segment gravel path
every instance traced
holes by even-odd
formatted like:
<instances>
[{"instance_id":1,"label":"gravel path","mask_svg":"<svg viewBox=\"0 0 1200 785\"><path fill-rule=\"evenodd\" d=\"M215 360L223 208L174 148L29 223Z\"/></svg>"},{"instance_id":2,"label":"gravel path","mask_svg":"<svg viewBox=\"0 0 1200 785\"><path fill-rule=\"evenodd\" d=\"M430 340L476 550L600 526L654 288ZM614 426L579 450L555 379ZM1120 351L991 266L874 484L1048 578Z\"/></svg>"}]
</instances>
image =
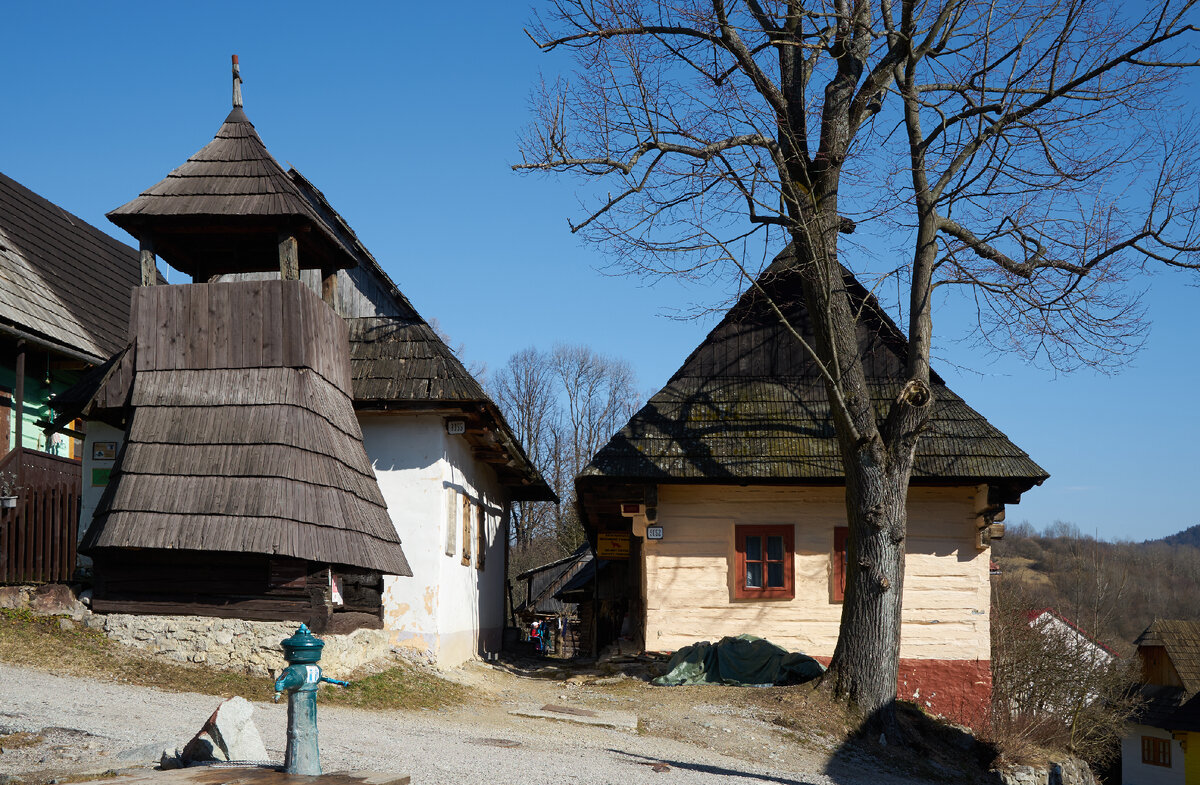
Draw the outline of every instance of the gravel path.
<instances>
[{"instance_id":1,"label":"gravel path","mask_svg":"<svg viewBox=\"0 0 1200 785\"><path fill-rule=\"evenodd\" d=\"M814 761L812 771L780 771L750 764L698 746L629 732L511 716L468 706L446 711L380 713L323 705L320 710L321 753L324 770L364 769L411 774L414 785L512 785L543 782L635 785L681 783L736 785L906 785L916 781L883 773L864 763L842 762L828 774ZM47 734L58 746L41 745L40 759L21 758L21 749L0 754L0 773L16 773L33 769L96 771L144 763L149 750L180 747L203 723L220 699L189 693L178 694L0 665L0 732L66 729ZM283 760L286 706L256 702L255 721L273 758ZM672 770L656 773L647 762L668 762ZM497 746L497 740L520 742L519 746Z\"/></svg>"}]
</instances>

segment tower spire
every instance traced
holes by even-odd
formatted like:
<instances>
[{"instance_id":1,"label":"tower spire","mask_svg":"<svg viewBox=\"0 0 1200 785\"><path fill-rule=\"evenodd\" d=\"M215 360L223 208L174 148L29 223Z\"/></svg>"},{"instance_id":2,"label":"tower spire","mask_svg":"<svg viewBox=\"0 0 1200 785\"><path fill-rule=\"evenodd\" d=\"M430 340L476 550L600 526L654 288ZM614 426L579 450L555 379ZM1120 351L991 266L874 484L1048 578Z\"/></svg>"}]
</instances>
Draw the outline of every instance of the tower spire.
<instances>
[{"instance_id":1,"label":"tower spire","mask_svg":"<svg viewBox=\"0 0 1200 785\"><path fill-rule=\"evenodd\" d=\"M241 108L243 104L241 85L243 81L240 74L238 55L234 54L232 57L232 70L233 84L232 103L234 108Z\"/></svg>"}]
</instances>

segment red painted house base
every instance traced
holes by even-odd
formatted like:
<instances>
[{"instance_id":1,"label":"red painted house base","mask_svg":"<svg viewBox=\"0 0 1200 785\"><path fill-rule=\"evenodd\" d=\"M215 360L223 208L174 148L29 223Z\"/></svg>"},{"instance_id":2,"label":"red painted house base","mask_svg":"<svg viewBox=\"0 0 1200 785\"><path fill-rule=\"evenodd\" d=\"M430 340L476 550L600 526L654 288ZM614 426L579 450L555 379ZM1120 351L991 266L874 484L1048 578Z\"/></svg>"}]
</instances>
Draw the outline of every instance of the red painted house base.
<instances>
[{"instance_id":1,"label":"red painted house base","mask_svg":"<svg viewBox=\"0 0 1200 785\"><path fill-rule=\"evenodd\" d=\"M954 722L973 727L979 727L987 717L992 685L989 660L905 659L899 661L897 697L902 700L911 701L930 714L942 716ZM828 665L830 657L815 657L824 665Z\"/></svg>"},{"instance_id":2,"label":"red painted house base","mask_svg":"<svg viewBox=\"0 0 1200 785\"><path fill-rule=\"evenodd\" d=\"M900 659L897 698L912 701L931 714L944 716L952 721L976 728L987 718L992 686L990 662L985 660Z\"/></svg>"}]
</instances>

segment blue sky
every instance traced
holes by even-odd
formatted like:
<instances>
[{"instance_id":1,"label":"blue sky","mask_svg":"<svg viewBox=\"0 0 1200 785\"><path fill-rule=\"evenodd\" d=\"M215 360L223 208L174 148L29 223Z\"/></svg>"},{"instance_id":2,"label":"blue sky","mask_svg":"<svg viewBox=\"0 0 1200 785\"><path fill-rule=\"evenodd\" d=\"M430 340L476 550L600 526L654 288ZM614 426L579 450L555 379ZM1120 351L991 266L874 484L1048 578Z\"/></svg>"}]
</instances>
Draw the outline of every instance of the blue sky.
<instances>
[{"instance_id":1,"label":"blue sky","mask_svg":"<svg viewBox=\"0 0 1200 785\"><path fill-rule=\"evenodd\" d=\"M7 74L0 130L0 171L127 242L132 241L104 218L104 213L128 201L210 140L230 106L229 55L241 56L246 111L277 160L292 164L325 193L420 311L465 346L467 360L497 368L520 348L577 342L630 361L647 393L659 388L713 325L713 318L683 321L665 315L692 305L721 303L731 292L670 281L655 283L602 274L606 258L568 233L567 218L580 214L574 181L513 175L517 134L527 118L526 98L540 72L568 66L563 58L540 54L521 30L529 14L523 5L470 0L449 7L432 4L223 3L7 4L0 64ZM951 386L1053 474L1044 487L1031 490L1007 518L1040 526L1062 519L1103 537L1140 540L1165 535L1200 522L1191 492L1200 463L1200 417L1195 412L1200 361L1193 314L1200 299L1195 277L1175 273L1148 280L1152 331L1143 352L1115 377L1087 371L1063 377L946 342L934 352L971 373L934 361ZM952 336L956 325L944 318L938 334Z\"/></svg>"}]
</instances>

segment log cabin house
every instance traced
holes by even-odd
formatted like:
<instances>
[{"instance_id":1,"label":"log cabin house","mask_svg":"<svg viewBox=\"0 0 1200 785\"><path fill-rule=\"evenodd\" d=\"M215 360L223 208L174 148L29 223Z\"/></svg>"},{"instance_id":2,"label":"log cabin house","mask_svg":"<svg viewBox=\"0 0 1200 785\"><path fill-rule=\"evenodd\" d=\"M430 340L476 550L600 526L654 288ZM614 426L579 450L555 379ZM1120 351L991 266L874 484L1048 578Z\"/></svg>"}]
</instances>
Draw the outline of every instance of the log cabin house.
<instances>
[{"instance_id":1,"label":"log cabin house","mask_svg":"<svg viewBox=\"0 0 1200 785\"><path fill-rule=\"evenodd\" d=\"M842 468L825 390L810 358L785 330L764 297L772 298L802 334L811 336L799 276L789 270L790 253L786 250L760 276L761 288L747 291L665 385L594 457L575 480L582 518L598 553L595 583L575 595L590 599L599 647L623 633L645 650L670 652L695 642L748 632L828 662L839 634L847 534ZM966 719L985 704L990 690L988 541L1005 506L1048 477L1047 473L932 374L936 403L929 431L920 440L909 492L899 694L939 712ZM875 398L885 407L903 379L906 339L871 295L847 271L845 284L860 306L860 343Z\"/></svg>"},{"instance_id":2,"label":"log cabin house","mask_svg":"<svg viewBox=\"0 0 1200 785\"><path fill-rule=\"evenodd\" d=\"M129 310L129 292L140 278L138 252L0 173L0 434L0 471L17 503L14 508L0 508L0 583L67 582L75 572L77 533L81 496L82 422L70 422L61 430L46 434L52 400L125 344Z\"/></svg>"},{"instance_id":3,"label":"log cabin house","mask_svg":"<svg viewBox=\"0 0 1200 785\"><path fill-rule=\"evenodd\" d=\"M302 597L336 621L348 611L371 615L397 645L411 647L446 667L501 646L509 502L555 498L482 388L404 296L321 192L295 170L278 166L237 101L213 141L137 199L108 217L140 239L143 257L158 254L213 293L240 292L225 315L235 314L227 341L253 342L258 334L258 302L264 304L261 348L231 352L224 399L206 398L213 406L278 406L234 427L213 411L216 421L158 416L152 439L192 440L194 427L223 429L221 439L265 439L236 465L272 469L271 499L288 510L326 549L306 555L279 550L286 540L222 542L225 576L201 604L161 605L184 557L163 551L162 570L153 577L136 568L145 561L131 526L122 540L105 533L121 495L108 485L86 542L92 554L111 554L96 566L98 610L216 613L244 618L290 618L313 614ZM108 382L76 395L75 406L106 423L94 428L127 456L139 438L129 408L160 405L161 398L146 399L134 382L132 402L124 399L126 370L141 362L135 342L124 358L113 358ZM321 389L304 391L293 378L270 399L256 374L283 349L282 367L295 368L289 342L294 340L305 330L297 350L326 370L311 375ZM291 423L280 434L263 438L262 424L308 408L302 419L322 434ZM280 303L298 302L302 312L294 322L284 313L279 334L270 333L278 289ZM192 462L176 461L162 475L164 489L194 473ZM254 607L284 594L301 603L289 611ZM196 343L195 331L162 339L155 346ZM175 313L180 299L160 297L153 313ZM170 386L194 392L204 386L181 376ZM216 340L213 294L209 294L209 338ZM318 488L339 506L334 510L312 495ZM317 525L330 519L343 521L339 531ZM332 576L341 596L334 597L324 576ZM167 360L177 371L191 361ZM404 554L392 543L402 536ZM196 566L194 549L184 559Z\"/></svg>"}]
</instances>

